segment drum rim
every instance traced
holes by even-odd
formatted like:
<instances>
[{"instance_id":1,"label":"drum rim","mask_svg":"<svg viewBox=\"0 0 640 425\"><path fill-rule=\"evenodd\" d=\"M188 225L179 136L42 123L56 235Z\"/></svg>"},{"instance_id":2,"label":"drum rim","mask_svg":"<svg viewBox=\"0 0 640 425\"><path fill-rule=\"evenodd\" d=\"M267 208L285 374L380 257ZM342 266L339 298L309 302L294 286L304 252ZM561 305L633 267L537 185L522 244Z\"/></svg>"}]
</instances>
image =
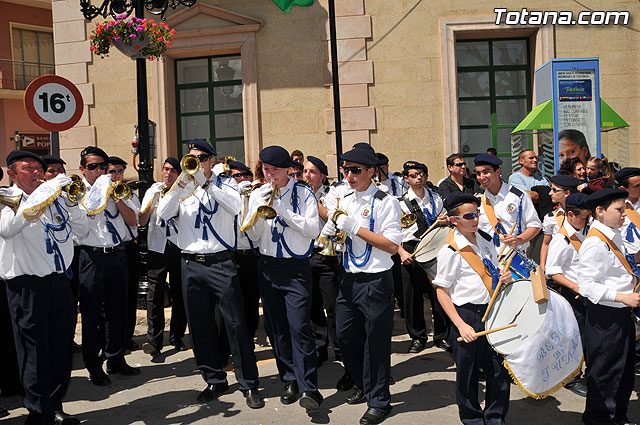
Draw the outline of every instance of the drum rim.
<instances>
[{"instance_id":1,"label":"drum rim","mask_svg":"<svg viewBox=\"0 0 640 425\"><path fill-rule=\"evenodd\" d=\"M444 242L439 248L431 250L428 248L422 248L422 252L416 255L415 256L415 261L419 263L424 264L428 263L431 261L435 260L440 249L446 245L446 239L451 228L450 226L436 226L432 231L428 233L421 239L417 242L415 249L416 250L421 246L422 242L432 235L428 243L430 243L435 238L438 233L442 232L444 236ZM429 260L423 261L419 260L419 258L430 252L435 252L435 255Z\"/></svg>"}]
</instances>

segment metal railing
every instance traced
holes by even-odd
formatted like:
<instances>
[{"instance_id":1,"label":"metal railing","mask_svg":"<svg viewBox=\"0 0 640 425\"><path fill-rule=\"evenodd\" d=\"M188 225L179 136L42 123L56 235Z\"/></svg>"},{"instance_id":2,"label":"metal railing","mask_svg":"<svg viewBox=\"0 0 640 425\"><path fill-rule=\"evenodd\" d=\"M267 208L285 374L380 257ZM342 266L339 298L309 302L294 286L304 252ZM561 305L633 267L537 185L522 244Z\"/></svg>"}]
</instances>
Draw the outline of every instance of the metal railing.
<instances>
[{"instance_id":1,"label":"metal railing","mask_svg":"<svg viewBox=\"0 0 640 425\"><path fill-rule=\"evenodd\" d=\"M23 90L36 78L42 75L51 74L55 74L55 68L54 64L37 63L4 59L0 59L0 89Z\"/></svg>"}]
</instances>

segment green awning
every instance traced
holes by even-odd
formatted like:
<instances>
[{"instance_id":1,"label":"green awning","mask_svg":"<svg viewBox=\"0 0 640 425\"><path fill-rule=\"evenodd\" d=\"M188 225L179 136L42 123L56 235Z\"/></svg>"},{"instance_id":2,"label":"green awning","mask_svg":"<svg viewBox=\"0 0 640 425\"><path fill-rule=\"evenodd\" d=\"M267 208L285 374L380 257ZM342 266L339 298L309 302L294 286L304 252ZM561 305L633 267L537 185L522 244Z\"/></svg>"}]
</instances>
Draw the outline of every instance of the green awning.
<instances>
[{"instance_id":1,"label":"green awning","mask_svg":"<svg viewBox=\"0 0 640 425\"><path fill-rule=\"evenodd\" d=\"M552 100L549 100L537 106L524 118L512 132L512 134L522 131L545 130L553 130L553 109ZM629 124L616 113L604 100L600 99L601 117L601 128L608 128L629 127Z\"/></svg>"}]
</instances>

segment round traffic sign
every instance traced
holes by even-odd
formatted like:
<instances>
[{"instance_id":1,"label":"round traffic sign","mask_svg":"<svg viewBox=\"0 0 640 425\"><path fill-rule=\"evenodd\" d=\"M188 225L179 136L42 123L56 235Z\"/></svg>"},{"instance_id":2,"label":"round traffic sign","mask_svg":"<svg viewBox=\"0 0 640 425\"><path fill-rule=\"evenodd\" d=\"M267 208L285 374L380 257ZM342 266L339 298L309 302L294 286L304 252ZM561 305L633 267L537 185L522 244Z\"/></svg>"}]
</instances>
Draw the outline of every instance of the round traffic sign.
<instances>
[{"instance_id":1,"label":"round traffic sign","mask_svg":"<svg viewBox=\"0 0 640 425\"><path fill-rule=\"evenodd\" d=\"M74 126L81 117L83 109L83 102L81 94L75 85L65 78L54 75L44 75L33 80L25 90L24 99L24 105L30 119L44 129L51 131L64 131Z\"/></svg>"}]
</instances>

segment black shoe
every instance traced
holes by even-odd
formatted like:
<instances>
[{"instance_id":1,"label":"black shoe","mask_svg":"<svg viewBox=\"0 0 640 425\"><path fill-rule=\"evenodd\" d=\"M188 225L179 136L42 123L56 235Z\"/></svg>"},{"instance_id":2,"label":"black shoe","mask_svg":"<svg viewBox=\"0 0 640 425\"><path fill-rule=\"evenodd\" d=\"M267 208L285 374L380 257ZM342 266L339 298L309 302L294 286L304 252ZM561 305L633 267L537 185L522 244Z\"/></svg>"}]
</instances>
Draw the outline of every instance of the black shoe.
<instances>
[{"instance_id":1,"label":"black shoe","mask_svg":"<svg viewBox=\"0 0 640 425\"><path fill-rule=\"evenodd\" d=\"M54 423L57 425L76 425L80 424L80 420L75 417L68 414L62 411L56 411L55 414L54 419Z\"/></svg>"},{"instance_id":2,"label":"black shoe","mask_svg":"<svg viewBox=\"0 0 640 425\"><path fill-rule=\"evenodd\" d=\"M140 349L140 348L137 343L135 343L132 339L128 339L127 343L126 344L126 349L131 351L135 351Z\"/></svg>"},{"instance_id":3,"label":"black shoe","mask_svg":"<svg viewBox=\"0 0 640 425\"><path fill-rule=\"evenodd\" d=\"M181 340L178 340L173 344L176 351L182 351L186 350L186 346L185 345Z\"/></svg>"},{"instance_id":4,"label":"black shoe","mask_svg":"<svg viewBox=\"0 0 640 425\"><path fill-rule=\"evenodd\" d=\"M294 403L298 398L299 389L296 381L287 381L285 385L280 397L281 403L287 405Z\"/></svg>"},{"instance_id":5,"label":"black shoe","mask_svg":"<svg viewBox=\"0 0 640 425\"><path fill-rule=\"evenodd\" d=\"M318 409L323 400L323 397L318 390L314 391L304 391L301 395L299 402L300 406L304 408L309 412Z\"/></svg>"},{"instance_id":6,"label":"black shoe","mask_svg":"<svg viewBox=\"0 0 640 425\"><path fill-rule=\"evenodd\" d=\"M228 384L224 383L225 384L208 384L206 388L198 395L197 400L200 403L206 403L211 401L217 398L228 390Z\"/></svg>"},{"instance_id":7,"label":"black shoe","mask_svg":"<svg viewBox=\"0 0 640 425\"><path fill-rule=\"evenodd\" d=\"M253 409L257 409L261 408L265 406L265 402L258 389L251 389L247 390L242 391L244 395L246 402L247 406Z\"/></svg>"},{"instance_id":8,"label":"black shoe","mask_svg":"<svg viewBox=\"0 0 640 425\"><path fill-rule=\"evenodd\" d=\"M426 341L423 341L415 339L417 340L413 340L408 351L410 353L418 353L425 349L426 345Z\"/></svg>"},{"instance_id":9,"label":"black shoe","mask_svg":"<svg viewBox=\"0 0 640 425\"><path fill-rule=\"evenodd\" d=\"M565 387L565 388L569 390L575 394L582 397L586 397L587 393L587 388L582 379L578 378L574 378L573 380L568 383Z\"/></svg>"},{"instance_id":10,"label":"black shoe","mask_svg":"<svg viewBox=\"0 0 640 425\"><path fill-rule=\"evenodd\" d=\"M347 391L353 387L353 382L351 377L349 373L345 371L343 375L338 381L335 388L341 391Z\"/></svg>"},{"instance_id":11,"label":"black shoe","mask_svg":"<svg viewBox=\"0 0 640 425\"><path fill-rule=\"evenodd\" d=\"M107 366L107 373L112 374L120 374L126 376L131 376L141 374L141 369L129 366L126 362L122 361L122 362Z\"/></svg>"},{"instance_id":12,"label":"black shoe","mask_svg":"<svg viewBox=\"0 0 640 425\"><path fill-rule=\"evenodd\" d=\"M374 408L368 408L367 410L360 420L359 423L363 425L371 425L378 424L384 421L384 419L391 413L391 407L387 410L380 409Z\"/></svg>"},{"instance_id":13,"label":"black shoe","mask_svg":"<svg viewBox=\"0 0 640 425\"><path fill-rule=\"evenodd\" d=\"M434 344L437 347L450 353L453 351L451 345L447 339L439 339L441 340L436 340Z\"/></svg>"},{"instance_id":14,"label":"black shoe","mask_svg":"<svg viewBox=\"0 0 640 425\"><path fill-rule=\"evenodd\" d=\"M0 405L0 418L5 417L9 415L9 413L8 409L3 406Z\"/></svg>"},{"instance_id":15,"label":"black shoe","mask_svg":"<svg viewBox=\"0 0 640 425\"><path fill-rule=\"evenodd\" d=\"M105 386L111 384L110 378L108 376L101 368L93 370L89 370L90 379L93 384L97 386Z\"/></svg>"},{"instance_id":16,"label":"black shoe","mask_svg":"<svg viewBox=\"0 0 640 425\"><path fill-rule=\"evenodd\" d=\"M355 387L353 393L346 397L346 403L351 405L355 404L359 404L365 401L365 394L363 390L357 387Z\"/></svg>"},{"instance_id":17,"label":"black shoe","mask_svg":"<svg viewBox=\"0 0 640 425\"><path fill-rule=\"evenodd\" d=\"M160 351L154 344L149 342L145 342L142 346L142 349L144 353L149 355L154 356L160 353Z\"/></svg>"}]
</instances>

